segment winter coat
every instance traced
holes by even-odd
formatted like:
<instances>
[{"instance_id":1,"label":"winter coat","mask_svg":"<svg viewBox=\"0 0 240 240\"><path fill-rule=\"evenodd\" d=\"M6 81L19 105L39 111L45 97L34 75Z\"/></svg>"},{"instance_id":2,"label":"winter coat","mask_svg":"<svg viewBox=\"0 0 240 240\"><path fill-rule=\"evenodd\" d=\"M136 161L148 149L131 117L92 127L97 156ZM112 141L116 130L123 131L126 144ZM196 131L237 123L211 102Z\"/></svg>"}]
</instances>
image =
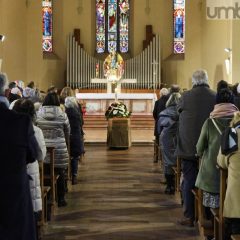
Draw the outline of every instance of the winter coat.
<instances>
[{"instance_id":1,"label":"winter coat","mask_svg":"<svg viewBox=\"0 0 240 240\"><path fill-rule=\"evenodd\" d=\"M238 151L235 152L226 157L220 153L219 152L218 161L219 166L225 169L229 169L228 170L227 189L224 203L223 216L229 218L240 218L240 192L239 190L240 174L240 129L237 130L238 138Z\"/></svg>"},{"instance_id":2,"label":"winter coat","mask_svg":"<svg viewBox=\"0 0 240 240\"><path fill-rule=\"evenodd\" d=\"M0 239L9 240L25 240L27 239L36 240L36 232L33 211L29 185L29 178L26 169L26 164L35 161L37 153L37 143L35 138L31 119L25 115L17 113L6 108L5 104L0 103L0 159L1 163L0 174L0 187L1 191L0 204Z\"/></svg>"},{"instance_id":3,"label":"winter coat","mask_svg":"<svg viewBox=\"0 0 240 240\"><path fill-rule=\"evenodd\" d=\"M54 166L58 168L67 168L69 158L67 146L67 142L69 138L70 132L70 128L69 121L66 114L62 111L60 107L56 106L42 106L39 110L37 114L37 119L36 124L42 129L46 145L47 146L55 146L55 161ZM50 162L49 155L43 160L48 163Z\"/></svg>"},{"instance_id":4,"label":"winter coat","mask_svg":"<svg viewBox=\"0 0 240 240\"><path fill-rule=\"evenodd\" d=\"M174 154L176 147L176 137L178 121L178 116L177 107L178 106L174 105L168 107L159 114L159 118L157 126L158 131L157 131L160 136L159 141L162 151L164 161L167 165L172 166L176 165L176 156L174 156Z\"/></svg>"},{"instance_id":5,"label":"winter coat","mask_svg":"<svg viewBox=\"0 0 240 240\"><path fill-rule=\"evenodd\" d=\"M34 127L35 137L39 145L39 150L38 152L36 161L27 165L27 173L30 177L30 182L29 180L30 185L30 189L33 207L34 212L38 212L38 211L42 210L42 201L41 190L40 181L39 166L38 161L43 161L46 156L46 147L43 134L41 129L39 127L35 126Z\"/></svg>"},{"instance_id":6,"label":"winter coat","mask_svg":"<svg viewBox=\"0 0 240 240\"><path fill-rule=\"evenodd\" d=\"M82 130L81 123L81 119L80 112L78 108L79 107L70 106L66 106L65 104L66 109L67 110L65 110L68 117L71 129L70 140L70 155L73 157L77 157L84 153L83 144Z\"/></svg>"},{"instance_id":7,"label":"winter coat","mask_svg":"<svg viewBox=\"0 0 240 240\"><path fill-rule=\"evenodd\" d=\"M177 146L175 154L181 158L191 160L195 160L196 150L196 146L201 130L202 126L204 122L209 116L210 112L212 111L215 104L215 92L209 89L208 85L200 85L198 86L194 86L191 90L184 92L182 96L178 105L179 119L178 137Z\"/></svg>"},{"instance_id":8,"label":"winter coat","mask_svg":"<svg viewBox=\"0 0 240 240\"><path fill-rule=\"evenodd\" d=\"M197 179L195 184L198 188L210 193L219 193L220 189L220 178L219 171L216 167L217 163L217 156L220 148L220 144L221 136L219 132L215 126L212 120L210 118L205 121L197 144L197 155L201 157L200 167L198 172ZM213 118L218 127L222 133L225 129L225 128L229 126L231 118Z\"/></svg>"},{"instance_id":9,"label":"winter coat","mask_svg":"<svg viewBox=\"0 0 240 240\"><path fill-rule=\"evenodd\" d=\"M160 112L161 112L167 107L165 107L167 100L168 102L169 96L170 95L163 95L161 98L156 101L155 102L153 113L153 116L155 120L155 123L154 136L158 136L157 129L157 125L159 117Z\"/></svg>"}]
</instances>

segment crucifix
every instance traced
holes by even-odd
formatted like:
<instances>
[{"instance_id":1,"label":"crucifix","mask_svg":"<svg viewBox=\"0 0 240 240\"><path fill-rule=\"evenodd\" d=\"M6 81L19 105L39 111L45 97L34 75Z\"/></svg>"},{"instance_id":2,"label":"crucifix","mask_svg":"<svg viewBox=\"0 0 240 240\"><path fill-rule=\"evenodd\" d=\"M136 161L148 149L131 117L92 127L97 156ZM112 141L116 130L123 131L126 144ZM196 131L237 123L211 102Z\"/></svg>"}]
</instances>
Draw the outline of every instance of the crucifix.
<instances>
[{"instance_id":1,"label":"crucifix","mask_svg":"<svg viewBox=\"0 0 240 240\"><path fill-rule=\"evenodd\" d=\"M104 71L104 76L107 78L101 79L97 78L99 74L99 64L96 65L96 78L92 79L91 78L91 83L102 83L107 84L107 93L115 93L117 99L117 94L122 92L121 91L121 83L135 83L138 81L135 79L122 79L122 77L124 73L124 63L123 59L120 54L116 53L114 51L109 54L105 60L103 65ZM114 89L113 88L112 90L113 86L115 86Z\"/></svg>"}]
</instances>

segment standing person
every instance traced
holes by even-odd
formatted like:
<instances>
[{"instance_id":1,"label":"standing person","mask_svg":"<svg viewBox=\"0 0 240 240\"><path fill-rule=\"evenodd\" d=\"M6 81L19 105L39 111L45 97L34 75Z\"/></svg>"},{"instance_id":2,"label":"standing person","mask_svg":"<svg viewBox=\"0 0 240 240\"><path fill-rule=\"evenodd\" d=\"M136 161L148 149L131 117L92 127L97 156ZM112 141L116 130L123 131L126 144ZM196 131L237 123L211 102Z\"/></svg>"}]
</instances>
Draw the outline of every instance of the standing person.
<instances>
[{"instance_id":1,"label":"standing person","mask_svg":"<svg viewBox=\"0 0 240 240\"><path fill-rule=\"evenodd\" d=\"M46 144L46 146L55 146L55 159L54 168L56 173L60 175L57 181L58 206L61 207L68 205L65 199L65 194L66 190L65 181L65 173L68 167L68 163L69 157L68 153L67 144L69 139L70 131L70 127L69 122L67 116L60 107L60 102L58 96L55 92L48 93L43 102L42 106L39 110L37 114L37 125L42 129ZM45 162L49 163L49 158L48 155L45 159Z\"/></svg>"},{"instance_id":2,"label":"standing person","mask_svg":"<svg viewBox=\"0 0 240 240\"><path fill-rule=\"evenodd\" d=\"M194 196L191 191L194 188L197 174L198 163L198 159L196 156L196 146L201 130L203 123L207 119L215 104L215 99L216 97L215 92L209 89L207 72L204 70L198 70L193 73L192 79L192 83L193 87L190 91L185 91L182 96L178 105L179 118L178 141L176 150L176 154L182 161L182 165L183 181L182 186L183 206L183 210L184 218L178 220L179 224L189 226L193 226L194 214Z\"/></svg>"},{"instance_id":3,"label":"standing person","mask_svg":"<svg viewBox=\"0 0 240 240\"><path fill-rule=\"evenodd\" d=\"M159 115L159 120L157 125L158 131L159 136L160 134L159 141L160 145L164 164L164 172L166 180L167 185L165 191L166 194L174 194L175 192L175 186L174 173L172 169L172 167L176 165L176 156L174 156L174 153L176 149L176 144L177 140L176 138L178 122L178 118L177 105L181 96L180 93L172 93L169 98L166 104L166 109L162 111Z\"/></svg>"},{"instance_id":4,"label":"standing person","mask_svg":"<svg viewBox=\"0 0 240 240\"><path fill-rule=\"evenodd\" d=\"M30 189L32 200L33 207L35 218L36 230L37 228L37 224L40 217L40 211L42 211L42 199L41 192L40 179L39 166L38 161L42 161L45 159L46 155L46 147L43 134L41 129L33 124L34 130L34 135L37 141L39 146L39 150L37 153L37 157L33 163L31 163L27 164L27 173L30 177L29 184L30 182ZM31 100L22 98L16 101L13 107L13 110L19 113L23 113L29 115L32 121L32 123L34 123L36 116L35 108L33 103ZM37 234L37 238L38 240L38 236Z\"/></svg>"},{"instance_id":5,"label":"standing person","mask_svg":"<svg viewBox=\"0 0 240 240\"><path fill-rule=\"evenodd\" d=\"M169 92L167 88L162 88L160 91L160 98L156 101L155 102L153 113L153 116L155 121L154 134L156 143L159 145L159 136L157 130L157 125L159 118L159 114L166 108L165 106L167 101L169 97ZM154 163L155 161L157 164L158 159L154 159Z\"/></svg>"},{"instance_id":6,"label":"standing person","mask_svg":"<svg viewBox=\"0 0 240 240\"><path fill-rule=\"evenodd\" d=\"M69 120L71 129L70 140L70 148L71 164L72 184L77 184L78 160L79 161L81 155L84 154L83 141L82 135L81 132L81 114L79 110L78 104L75 97L66 97L65 100L65 110Z\"/></svg>"},{"instance_id":7,"label":"standing person","mask_svg":"<svg viewBox=\"0 0 240 240\"><path fill-rule=\"evenodd\" d=\"M233 130L232 133L236 134L237 144L238 148L234 150L226 156L222 155L220 151L219 153L217 161L220 167L228 170L227 188L224 203L223 215L225 218L225 222L227 226L228 231L226 233L225 239L230 239L230 234L240 234L240 193L239 189L240 175L240 160L239 162L240 156L240 113L236 112L234 116L230 125Z\"/></svg>"},{"instance_id":8,"label":"standing person","mask_svg":"<svg viewBox=\"0 0 240 240\"><path fill-rule=\"evenodd\" d=\"M80 113L79 118L80 116L79 122L81 130L82 147L80 148L84 151L83 152L80 157L80 162L82 161L84 153L85 153L84 148L84 140L83 142L84 136L83 126L84 124L83 113L83 109L81 104L77 101L75 92L69 87L64 87L61 92L60 95L60 101L62 109L65 111L65 99L68 97L74 97L77 104L79 113Z\"/></svg>"},{"instance_id":9,"label":"standing person","mask_svg":"<svg viewBox=\"0 0 240 240\"><path fill-rule=\"evenodd\" d=\"M0 134L0 158L1 162L0 175L0 188L2 192L0 199L0 238L6 240L28 240L26 239L36 240L36 230L34 222L34 217L29 185L29 178L26 169L26 164L34 162L37 155L38 146L34 136L34 132L31 120L29 117L23 114L19 114L8 109L7 100L3 100L2 96L7 85L7 78L5 74L0 73Z\"/></svg>"},{"instance_id":10,"label":"standing person","mask_svg":"<svg viewBox=\"0 0 240 240\"><path fill-rule=\"evenodd\" d=\"M219 208L220 177L219 169L216 168L217 162L217 156L219 152L220 146L220 141L223 131L228 127L231 120L235 112L239 109L233 104L234 100L231 90L224 88L217 93L216 104L213 111L210 113L210 117L206 120L202 128L200 136L197 145L197 154L201 159L200 166L195 185L200 189L203 190L203 206L205 207L206 219L211 220L211 215L210 208Z\"/></svg>"}]
</instances>

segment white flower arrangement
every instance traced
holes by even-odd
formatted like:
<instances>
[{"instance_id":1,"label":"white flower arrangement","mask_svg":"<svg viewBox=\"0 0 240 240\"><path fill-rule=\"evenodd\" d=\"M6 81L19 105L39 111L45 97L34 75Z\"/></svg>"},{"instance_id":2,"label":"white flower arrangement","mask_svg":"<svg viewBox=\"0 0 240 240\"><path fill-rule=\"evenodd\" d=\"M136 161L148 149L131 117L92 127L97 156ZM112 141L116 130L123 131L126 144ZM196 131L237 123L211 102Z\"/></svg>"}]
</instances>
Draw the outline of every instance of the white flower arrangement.
<instances>
[{"instance_id":1,"label":"white flower arrangement","mask_svg":"<svg viewBox=\"0 0 240 240\"><path fill-rule=\"evenodd\" d=\"M105 114L105 116L107 119L117 117L121 117L126 118L130 117L131 113L132 112L128 111L126 105L121 102L115 102L111 104Z\"/></svg>"}]
</instances>

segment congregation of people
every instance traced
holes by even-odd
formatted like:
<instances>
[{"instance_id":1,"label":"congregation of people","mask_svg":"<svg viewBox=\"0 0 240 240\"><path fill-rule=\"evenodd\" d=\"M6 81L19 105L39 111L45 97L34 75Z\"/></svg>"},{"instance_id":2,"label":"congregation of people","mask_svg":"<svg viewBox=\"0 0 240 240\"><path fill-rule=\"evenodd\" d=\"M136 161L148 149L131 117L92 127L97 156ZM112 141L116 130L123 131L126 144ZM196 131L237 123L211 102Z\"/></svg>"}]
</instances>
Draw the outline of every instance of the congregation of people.
<instances>
[{"instance_id":1,"label":"congregation of people","mask_svg":"<svg viewBox=\"0 0 240 240\"><path fill-rule=\"evenodd\" d=\"M50 156L47 152L47 148L54 147L55 151L54 172L58 175L57 184L57 201L58 207L65 207L67 204L65 196L68 191L67 186L69 167L71 182L74 185L78 183L78 165L81 161L85 152L84 148L83 115L82 107L78 102L72 89L68 87L63 88L60 94L54 86L50 87L46 93L39 91L32 81L25 88L22 82L9 82L6 74L0 73L0 117L1 146L0 157L2 161L0 172L0 187L4 193L0 199L0 239L13 240L39 239L37 225L42 207L42 201L40 181L39 163L44 161L44 172L50 172ZM166 185L165 194L172 195L176 192L174 167L177 163L177 159L181 159L181 197L183 209L183 218L178 220L179 224L188 227L193 227L195 218L195 198L192 190L196 188L201 189L203 194L202 203L207 221L213 219L211 209L218 209L220 202L220 167L228 170L228 179L223 214L225 218L226 229L225 240L230 239L231 234L240 234L240 193L239 189L240 175L240 84L230 85L224 80L219 81L216 92L209 88L208 77L206 70L196 70L192 76L192 89L182 92L178 85L172 85L170 89L164 88L160 89L160 98L155 103L153 114L155 121L155 130L156 144L160 147ZM213 239L213 236L206 236L207 239Z\"/></svg>"},{"instance_id":2,"label":"congregation of people","mask_svg":"<svg viewBox=\"0 0 240 240\"><path fill-rule=\"evenodd\" d=\"M23 82L9 82L6 74L0 72L0 128L1 136L0 140L1 144L0 158L2 161L0 172L0 185L3 192L0 199L0 239L9 240L32 240L39 239L38 230L38 222L41 217L42 205L42 199L40 181L39 163L44 161L44 173L50 172L50 157L47 151L47 147L53 147L55 151L54 158L54 171L58 178L56 183L57 191L56 190L58 207L63 207L67 205L65 195L68 191L67 186L67 182L69 177L68 170L73 185L78 183L77 175L78 171L78 165L82 160L85 152L84 147L83 117L82 108L76 99L74 91L68 87L63 88L59 95L57 89L53 86L48 89L47 93L42 92L37 89L34 82L30 82L25 89ZM47 212L49 217L52 212ZM47 211L51 211L50 207Z\"/></svg>"},{"instance_id":3,"label":"congregation of people","mask_svg":"<svg viewBox=\"0 0 240 240\"><path fill-rule=\"evenodd\" d=\"M223 214L225 221L225 235L222 239L231 239L231 234L240 234L240 192L239 188L240 176L240 140L239 136L240 132L240 84L230 85L224 80L218 82L216 92L209 88L208 77L206 70L196 70L192 76L192 89L182 92L179 86L174 85L169 89L163 87L160 91L160 97L155 103L153 114L155 121L155 141L160 149L163 169L166 183L165 194L175 194L175 174L174 170L177 164L177 159L181 159L181 181L180 185L181 199L183 210L183 218L178 220L178 224L188 227L193 227L196 218L194 189L198 189L202 191L202 203L204 210L204 218L213 222L214 217L210 209L218 209L220 204L220 168L228 169L228 175L226 195L224 202ZM205 239L214 239L214 235L207 235ZM158 157L153 160L158 163Z\"/></svg>"}]
</instances>

